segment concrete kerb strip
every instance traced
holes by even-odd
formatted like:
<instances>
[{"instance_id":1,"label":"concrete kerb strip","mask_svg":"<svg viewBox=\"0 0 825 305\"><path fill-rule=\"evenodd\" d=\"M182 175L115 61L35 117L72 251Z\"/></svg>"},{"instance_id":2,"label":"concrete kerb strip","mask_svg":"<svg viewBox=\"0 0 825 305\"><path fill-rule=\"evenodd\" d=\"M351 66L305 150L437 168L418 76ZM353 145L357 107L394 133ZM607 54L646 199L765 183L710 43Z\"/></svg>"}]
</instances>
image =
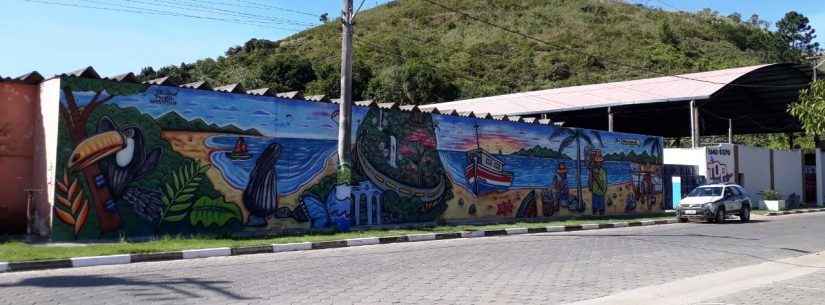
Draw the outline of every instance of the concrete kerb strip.
<instances>
[{"instance_id":1,"label":"concrete kerb strip","mask_svg":"<svg viewBox=\"0 0 825 305\"><path fill-rule=\"evenodd\" d=\"M825 208L816 208L818 209L814 209L794 210L790 211L770 212L766 215L768 216L777 216L795 214L810 213L821 212L825 212Z\"/></svg>"},{"instance_id":2,"label":"concrete kerb strip","mask_svg":"<svg viewBox=\"0 0 825 305\"><path fill-rule=\"evenodd\" d=\"M346 239L347 245L349 247L363 246L370 245L376 245L380 243L379 238L375 237L368 237L366 238Z\"/></svg>"},{"instance_id":3,"label":"concrete kerb strip","mask_svg":"<svg viewBox=\"0 0 825 305\"><path fill-rule=\"evenodd\" d=\"M96 257L83 257L71 258L72 263L72 267L86 267L95 266L112 265L127 264L131 263L131 255L125 254L127 255L94 256Z\"/></svg>"},{"instance_id":4,"label":"concrete kerb strip","mask_svg":"<svg viewBox=\"0 0 825 305\"><path fill-rule=\"evenodd\" d=\"M200 249L192 250L186 250L182 252L183 259L204 258L212 257L231 256L232 252L231 248L225 247L223 248Z\"/></svg>"},{"instance_id":5,"label":"concrete kerb strip","mask_svg":"<svg viewBox=\"0 0 825 305\"><path fill-rule=\"evenodd\" d=\"M186 250L182 251L138 254L128 254L92 257L80 257L67 259L40 261L18 262L0 262L0 272L30 271L37 270L125 264L146 262L232 256L266 253L277 253L295 251L301 251L382 244L464 238L475 238L489 236L497 236L589 230L678 223L677 219L654 220L609 223L538 227L530 228L511 228L491 230L436 233L416 234L398 236L358 238L341 240L264 245L233 248L226 247L220 248Z\"/></svg>"},{"instance_id":6,"label":"concrete kerb strip","mask_svg":"<svg viewBox=\"0 0 825 305\"><path fill-rule=\"evenodd\" d=\"M435 240L436 238L435 233L429 233L427 234L416 234L406 235L408 241L411 242L424 241Z\"/></svg>"},{"instance_id":7,"label":"concrete kerb strip","mask_svg":"<svg viewBox=\"0 0 825 305\"><path fill-rule=\"evenodd\" d=\"M272 244L273 252L275 253L286 252L312 250L312 242L302 242L300 243L277 244Z\"/></svg>"},{"instance_id":8,"label":"concrete kerb strip","mask_svg":"<svg viewBox=\"0 0 825 305\"><path fill-rule=\"evenodd\" d=\"M526 228L506 228L505 231L507 234L508 235L513 235L526 234L528 233L528 229Z\"/></svg>"}]
</instances>

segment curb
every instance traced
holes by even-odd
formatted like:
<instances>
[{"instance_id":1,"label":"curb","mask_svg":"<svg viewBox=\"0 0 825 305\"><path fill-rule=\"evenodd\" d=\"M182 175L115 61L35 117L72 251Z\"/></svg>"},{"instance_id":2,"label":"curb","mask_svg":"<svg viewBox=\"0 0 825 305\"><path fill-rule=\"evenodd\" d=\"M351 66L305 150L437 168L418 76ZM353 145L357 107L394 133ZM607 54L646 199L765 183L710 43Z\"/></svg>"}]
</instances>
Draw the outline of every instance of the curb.
<instances>
[{"instance_id":1,"label":"curb","mask_svg":"<svg viewBox=\"0 0 825 305\"><path fill-rule=\"evenodd\" d=\"M825 212L825 208L820 208L816 209L805 209L788 211L772 212L771 212L765 215L767 216L777 216L795 214L810 213L821 212Z\"/></svg>"},{"instance_id":2,"label":"curb","mask_svg":"<svg viewBox=\"0 0 825 305\"><path fill-rule=\"evenodd\" d=\"M217 257L313 250L397 243L426 241L450 239L473 238L555 232L565 232L614 228L671 224L678 223L677 219L666 219L664 220L654 220L593 224L589 224L524 228L518 227L494 230L417 234L383 237L371 237L329 241L263 245L232 248L225 247L221 248L186 250L181 251L138 254L129 254L89 257L82 257L54 260L13 262L0 262L0 273L41 270L111 265L119 265L136 263ZM825 209L819 209L812 212L825 211Z\"/></svg>"}]
</instances>

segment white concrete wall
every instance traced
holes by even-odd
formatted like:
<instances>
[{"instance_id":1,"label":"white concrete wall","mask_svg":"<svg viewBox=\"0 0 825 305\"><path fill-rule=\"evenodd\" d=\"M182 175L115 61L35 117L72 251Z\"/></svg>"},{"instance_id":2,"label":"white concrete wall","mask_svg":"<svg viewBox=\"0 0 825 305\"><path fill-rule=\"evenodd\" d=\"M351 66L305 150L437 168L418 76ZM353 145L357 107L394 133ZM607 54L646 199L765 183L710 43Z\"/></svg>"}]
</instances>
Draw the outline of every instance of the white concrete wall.
<instances>
[{"instance_id":1,"label":"white concrete wall","mask_svg":"<svg viewBox=\"0 0 825 305\"><path fill-rule=\"evenodd\" d=\"M40 84L40 117L36 120L39 125L39 135L43 141L41 150L35 158L35 177L42 176L46 176L41 180L45 183L39 187L43 190L39 195L38 208L38 220L36 226L38 233L44 236L49 234L53 218L52 212L55 182L58 134L59 116L59 107L61 91L61 82L60 78L56 78L44 82Z\"/></svg>"},{"instance_id":2,"label":"white concrete wall","mask_svg":"<svg viewBox=\"0 0 825 305\"><path fill-rule=\"evenodd\" d=\"M690 165L698 167L697 175L706 176L707 172L707 160L706 148L702 147L703 148L668 148L664 149L664 164L685 165Z\"/></svg>"},{"instance_id":3,"label":"white concrete wall","mask_svg":"<svg viewBox=\"0 0 825 305\"><path fill-rule=\"evenodd\" d=\"M804 186L802 164L802 152L798 150L780 151L774 150L774 189L786 198L792 194L796 194L801 200L804 193Z\"/></svg>"},{"instance_id":4,"label":"white concrete wall","mask_svg":"<svg viewBox=\"0 0 825 305\"><path fill-rule=\"evenodd\" d=\"M738 148L738 161L739 171L742 175L742 181L739 182L751 196L757 201L761 202L760 192L771 188L770 150L761 148L739 145ZM797 167L802 168L800 163Z\"/></svg>"}]
</instances>

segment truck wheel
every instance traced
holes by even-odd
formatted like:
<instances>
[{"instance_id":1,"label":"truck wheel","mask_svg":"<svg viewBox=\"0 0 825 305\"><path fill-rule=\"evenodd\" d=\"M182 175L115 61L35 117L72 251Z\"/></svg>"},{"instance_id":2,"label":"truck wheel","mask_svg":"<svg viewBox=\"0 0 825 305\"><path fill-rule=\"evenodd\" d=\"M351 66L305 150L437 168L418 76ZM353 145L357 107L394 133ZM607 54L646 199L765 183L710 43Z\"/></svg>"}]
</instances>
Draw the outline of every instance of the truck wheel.
<instances>
[{"instance_id":1,"label":"truck wheel","mask_svg":"<svg viewBox=\"0 0 825 305\"><path fill-rule=\"evenodd\" d=\"M749 222L750 218L750 207L748 206L743 206L740 213L740 222L746 223L744 222Z\"/></svg>"},{"instance_id":2,"label":"truck wheel","mask_svg":"<svg viewBox=\"0 0 825 305\"><path fill-rule=\"evenodd\" d=\"M721 224L725 222L726 215L725 210L724 208L720 206L717 210L717 212L715 216L715 222L719 224Z\"/></svg>"}]
</instances>

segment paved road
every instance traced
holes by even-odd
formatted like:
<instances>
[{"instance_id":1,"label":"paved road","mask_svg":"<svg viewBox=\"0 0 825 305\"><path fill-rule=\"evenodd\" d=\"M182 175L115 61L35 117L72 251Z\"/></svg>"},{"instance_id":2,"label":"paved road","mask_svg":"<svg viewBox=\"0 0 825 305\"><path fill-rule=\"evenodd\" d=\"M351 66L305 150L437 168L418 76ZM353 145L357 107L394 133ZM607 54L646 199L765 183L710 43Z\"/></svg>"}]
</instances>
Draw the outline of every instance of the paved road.
<instances>
[{"instance_id":1,"label":"paved road","mask_svg":"<svg viewBox=\"0 0 825 305\"><path fill-rule=\"evenodd\" d=\"M722 225L693 223L566 233L555 233L382 245L314 251L232 257L34 272L0 274L0 304L272 304L562 304L597 298L647 286L658 285L690 277L825 251L825 213L776 217L747 224L734 223ZM751 289L710 300L702 304L819 304L825 294L820 288L825 271L778 283L768 288ZM784 302L772 302L777 292ZM785 287L797 286L790 295ZM751 302L751 297L764 302Z\"/></svg>"}]
</instances>

